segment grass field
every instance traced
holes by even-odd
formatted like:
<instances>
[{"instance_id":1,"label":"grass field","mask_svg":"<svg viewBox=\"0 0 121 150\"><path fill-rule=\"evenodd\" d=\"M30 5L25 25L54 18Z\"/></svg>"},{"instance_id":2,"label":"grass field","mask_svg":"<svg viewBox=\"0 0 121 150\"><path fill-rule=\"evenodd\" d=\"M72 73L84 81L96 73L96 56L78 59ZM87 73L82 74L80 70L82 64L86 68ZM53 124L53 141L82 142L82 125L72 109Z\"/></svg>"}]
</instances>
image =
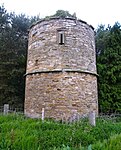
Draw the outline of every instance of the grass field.
<instances>
[{"instance_id":1,"label":"grass field","mask_svg":"<svg viewBox=\"0 0 121 150\"><path fill-rule=\"evenodd\" d=\"M7 116L0 115L0 150L121 150L121 117L110 118L108 117L103 117L97 118L96 123L96 127L93 127L89 124L87 119L83 119L78 122L72 123L70 124L66 123L56 122L52 120L46 120L43 122L39 119L34 119L26 118L25 116L21 115L14 115L10 114L12 115L5 115Z\"/></svg>"}]
</instances>

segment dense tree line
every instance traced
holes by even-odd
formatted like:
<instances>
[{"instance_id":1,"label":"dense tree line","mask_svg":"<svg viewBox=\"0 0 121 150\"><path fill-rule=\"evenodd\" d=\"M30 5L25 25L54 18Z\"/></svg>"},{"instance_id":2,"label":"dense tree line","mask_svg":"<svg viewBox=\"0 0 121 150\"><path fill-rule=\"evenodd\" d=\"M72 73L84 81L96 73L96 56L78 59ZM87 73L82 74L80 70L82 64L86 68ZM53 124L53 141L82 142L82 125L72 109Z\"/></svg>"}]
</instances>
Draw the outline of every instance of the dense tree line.
<instances>
[{"instance_id":1,"label":"dense tree line","mask_svg":"<svg viewBox=\"0 0 121 150\"><path fill-rule=\"evenodd\" d=\"M4 6L0 6L0 105L7 103L16 106L23 106L24 102L24 96L25 78L22 76L25 74L26 62L26 56L28 41L28 31L29 27L33 22L38 20L40 17L33 17L29 18L22 14L17 16L15 13L9 13L5 10ZM99 98L99 105L100 111L106 112L111 111L121 111L121 27L119 23L116 23L113 27L109 26L106 28L101 25L96 31L96 45L97 63L97 67L99 76L98 80ZM75 14L71 15L68 11L58 10L52 17L58 16L62 18L67 17L76 17Z\"/></svg>"},{"instance_id":2,"label":"dense tree line","mask_svg":"<svg viewBox=\"0 0 121 150\"><path fill-rule=\"evenodd\" d=\"M21 15L17 15L14 13L9 13L5 10L4 6L0 6L0 106L6 103L8 103L14 106L23 106L24 98L24 88L25 80L23 76L25 73L26 61L26 57L28 38L28 30L31 23L37 20L37 17L35 17L29 18L22 14Z\"/></svg>"},{"instance_id":3,"label":"dense tree line","mask_svg":"<svg viewBox=\"0 0 121 150\"><path fill-rule=\"evenodd\" d=\"M99 95L99 105L100 111L107 112L121 112L121 26L119 23L115 23L113 27L109 26L106 29L105 27L101 25L97 30L96 35L96 43L97 61L97 66L99 77L98 83Z\"/></svg>"}]
</instances>

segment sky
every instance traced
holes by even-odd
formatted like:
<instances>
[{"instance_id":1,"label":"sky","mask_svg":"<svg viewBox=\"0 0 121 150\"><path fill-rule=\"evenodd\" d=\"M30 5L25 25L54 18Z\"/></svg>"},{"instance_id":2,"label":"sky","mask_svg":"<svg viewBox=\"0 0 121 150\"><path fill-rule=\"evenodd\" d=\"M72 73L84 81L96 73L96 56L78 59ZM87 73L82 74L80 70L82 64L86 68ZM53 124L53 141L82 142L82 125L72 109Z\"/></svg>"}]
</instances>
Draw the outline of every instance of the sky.
<instances>
[{"instance_id":1,"label":"sky","mask_svg":"<svg viewBox=\"0 0 121 150\"><path fill-rule=\"evenodd\" d=\"M58 10L65 10L69 11L69 13L73 14L75 11L77 18L78 18L85 21L89 24L96 28L98 27L98 25L102 24L106 26L109 24L112 26L115 22L119 22L121 25L121 0L0 0L0 7L3 3L5 8L8 12L15 12L16 14L20 14L22 13L27 15L28 16L35 16L39 15L42 19L43 18L46 16L53 15Z\"/></svg>"}]
</instances>

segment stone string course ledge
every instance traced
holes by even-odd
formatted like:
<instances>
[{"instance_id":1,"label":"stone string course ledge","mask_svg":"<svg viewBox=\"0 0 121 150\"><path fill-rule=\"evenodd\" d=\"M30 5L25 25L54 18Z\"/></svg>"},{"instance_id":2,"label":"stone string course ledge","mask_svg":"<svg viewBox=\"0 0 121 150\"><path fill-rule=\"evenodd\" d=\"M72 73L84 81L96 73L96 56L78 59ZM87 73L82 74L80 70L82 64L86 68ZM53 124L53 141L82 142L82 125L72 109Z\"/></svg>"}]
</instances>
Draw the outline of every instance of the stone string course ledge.
<instances>
[{"instance_id":1,"label":"stone string course ledge","mask_svg":"<svg viewBox=\"0 0 121 150\"><path fill-rule=\"evenodd\" d=\"M27 61L26 78L25 104L25 114L30 117L36 118L41 117L42 108L46 109L45 110L45 117L50 118L60 119L64 118L68 119L72 118L75 114L80 116L87 115L89 112L94 111L98 114L98 109L97 86L97 76L96 65L95 50L94 31L92 27L85 22L81 20L77 20L73 18L67 18L63 19L59 18L52 18L47 20L41 20L32 26L31 26L29 34L28 55ZM64 36L64 43L60 45L59 42L59 35L61 32Z\"/></svg>"},{"instance_id":2,"label":"stone string course ledge","mask_svg":"<svg viewBox=\"0 0 121 150\"><path fill-rule=\"evenodd\" d=\"M27 72L24 76L35 74L47 73L51 73L62 72L75 72L82 73L89 74L97 76L99 76L99 75L95 73L90 71L89 71L84 70L86 71L78 69L77 70L75 69L62 69L64 70L58 69L54 69L56 70L38 70L28 73Z\"/></svg>"}]
</instances>

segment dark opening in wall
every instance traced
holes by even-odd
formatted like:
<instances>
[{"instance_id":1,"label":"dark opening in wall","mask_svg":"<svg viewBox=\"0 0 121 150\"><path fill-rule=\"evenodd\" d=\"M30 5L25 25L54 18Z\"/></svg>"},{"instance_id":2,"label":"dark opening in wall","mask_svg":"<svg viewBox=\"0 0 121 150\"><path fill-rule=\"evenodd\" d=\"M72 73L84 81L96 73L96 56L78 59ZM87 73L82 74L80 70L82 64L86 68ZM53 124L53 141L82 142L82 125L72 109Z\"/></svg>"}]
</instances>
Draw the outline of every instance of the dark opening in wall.
<instances>
[{"instance_id":1,"label":"dark opening in wall","mask_svg":"<svg viewBox=\"0 0 121 150\"><path fill-rule=\"evenodd\" d=\"M35 66L39 65L38 64L38 60L35 60Z\"/></svg>"},{"instance_id":2,"label":"dark opening in wall","mask_svg":"<svg viewBox=\"0 0 121 150\"><path fill-rule=\"evenodd\" d=\"M61 91L61 89L59 88L56 89L59 91Z\"/></svg>"},{"instance_id":3,"label":"dark opening in wall","mask_svg":"<svg viewBox=\"0 0 121 150\"><path fill-rule=\"evenodd\" d=\"M63 45L65 41L64 34L65 33L59 33L59 44L62 45Z\"/></svg>"}]
</instances>

